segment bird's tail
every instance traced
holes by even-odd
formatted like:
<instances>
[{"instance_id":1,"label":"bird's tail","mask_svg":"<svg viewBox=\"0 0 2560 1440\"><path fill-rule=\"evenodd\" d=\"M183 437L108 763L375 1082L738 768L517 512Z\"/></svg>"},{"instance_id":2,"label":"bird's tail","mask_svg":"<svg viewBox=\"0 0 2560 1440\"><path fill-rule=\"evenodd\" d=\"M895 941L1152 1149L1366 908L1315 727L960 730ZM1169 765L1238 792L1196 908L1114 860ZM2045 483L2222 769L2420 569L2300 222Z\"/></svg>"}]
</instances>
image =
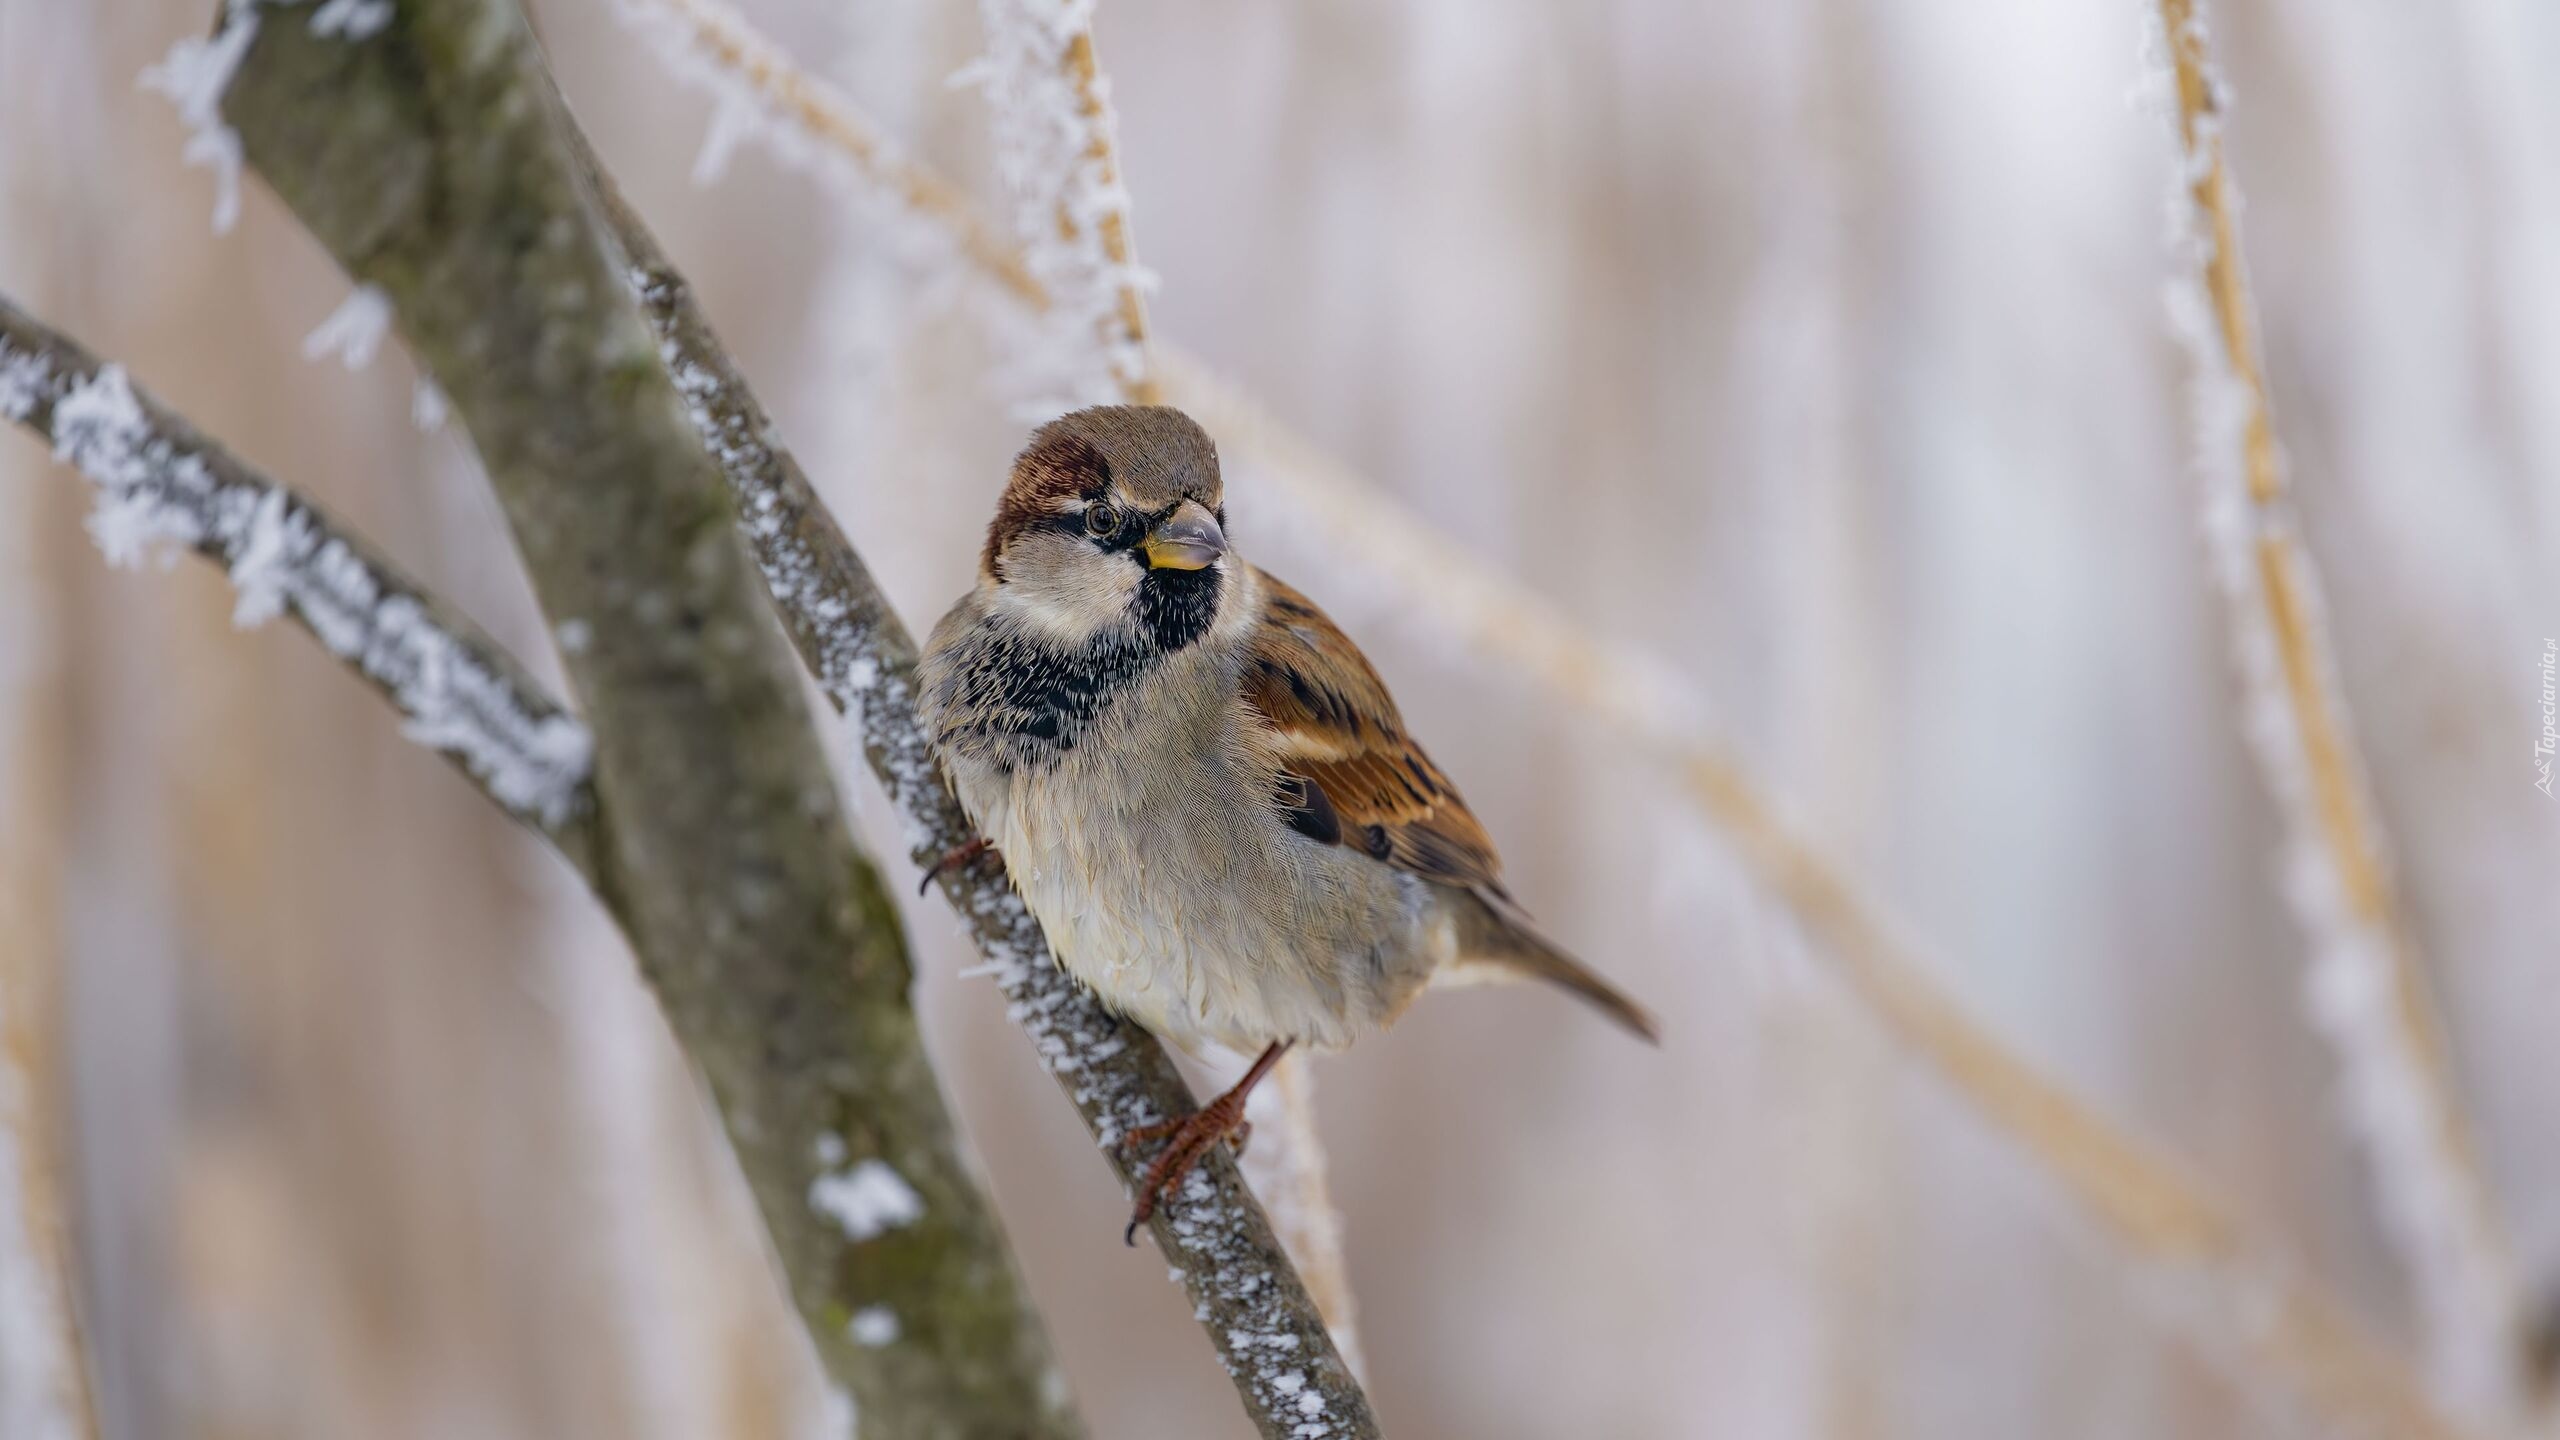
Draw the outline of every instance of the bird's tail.
<instances>
[{"instance_id":1,"label":"bird's tail","mask_svg":"<svg viewBox=\"0 0 2560 1440\"><path fill-rule=\"evenodd\" d=\"M1557 985L1593 1006L1607 1018L1647 1042L1659 1045L1659 1026L1647 1010L1544 935L1518 906L1497 893L1477 889L1468 896L1474 903L1460 905L1459 957L1447 978L1458 983L1492 979L1531 978Z\"/></svg>"}]
</instances>

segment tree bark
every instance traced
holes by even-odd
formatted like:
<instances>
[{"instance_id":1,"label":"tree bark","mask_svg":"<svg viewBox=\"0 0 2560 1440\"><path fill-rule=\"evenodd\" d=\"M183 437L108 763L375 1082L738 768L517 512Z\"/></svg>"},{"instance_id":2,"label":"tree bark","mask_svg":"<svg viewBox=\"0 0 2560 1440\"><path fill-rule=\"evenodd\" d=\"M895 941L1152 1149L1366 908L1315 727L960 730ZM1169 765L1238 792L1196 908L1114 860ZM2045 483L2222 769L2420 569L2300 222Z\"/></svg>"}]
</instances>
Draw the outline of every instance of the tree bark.
<instances>
[{"instance_id":1,"label":"tree bark","mask_svg":"<svg viewBox=\"0 0 2560 1440\"><path fill-rule=\"evenodd\" d=\"M708 1081L821 1364L854 1395L869 1436L1072 1436L1080 1432L993 1215L962 1159L908 1002L911 968L893 905L848 833L810 715L750 576L727 496L629 295L618 252L600 227L526 20L510 0L404 3L362 40L313 34L297 10L262 23L221 104L253 164L351 274L391 297L404 338L472 433L594 732L599 890L622 924L678 1038Z\"/></svg>"}]
</instances>

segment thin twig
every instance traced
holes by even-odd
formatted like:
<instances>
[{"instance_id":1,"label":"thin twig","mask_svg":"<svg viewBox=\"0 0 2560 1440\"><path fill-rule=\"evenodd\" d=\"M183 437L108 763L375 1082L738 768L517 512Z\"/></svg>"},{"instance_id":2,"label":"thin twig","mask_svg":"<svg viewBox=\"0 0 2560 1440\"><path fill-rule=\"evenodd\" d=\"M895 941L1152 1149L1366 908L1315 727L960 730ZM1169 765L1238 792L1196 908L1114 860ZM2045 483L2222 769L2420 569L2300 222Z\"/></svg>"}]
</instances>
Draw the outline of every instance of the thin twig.
<instances>
[{"instance_id":1,"label":"thin twig","mask_svg":"<svg viewBox=\"0 0 2560 1440\"><path fill-rule=\"evenodd\" d=\"M870 188L859 193L886 198L898 209L921 220L1002 291L1035 310L1047 309L1051 297L1015 250L976 211L964 193L935 172L908 159L901 146L827 84L805 73L722 0L613 0L616 13L651 42L669 68L717 93L722 105L762 121L754 132L786 162L841 180L850 176Z\"/></svg>"},{"instance_id":2,"label":"thin twig","mask_svg":"<svg viewBox=\"0 0 2560 1440\"><path fill-rule=\"evenodd\" d=\"M1092 223L1107 261L1115 295L1112 324L1103 328L1102 343L1106 350L1123 343L1138 350L1138 372L1123 379L1128 402L1141 405L1161 404L1161 388L1146 350L1149 338L1141 276L1135 260L1128 206L1124 197L1120 203L1097 206ZM1107 87L1098 65L1089 11L1074 25L1062 61L1076 93L1078 112L1089 135L1083 161L1093 170L1092 189L1103 197L1126 193L1117 153L1116 118L1107 100ZM1074 223L1071 206L1061 206L1061 226Z\"/></svg>"},{"instance_id":3,"label":"thin twig","mask_svg":"<svg viewBox=\"0 0 2560 1440\"><path fill-rule=\"evenodd\" d=\"M2244 724L2284 823L2291 860L2287 891L2311 944L2311 1011L2337 1058L2349 1126L2363 1143L2382 1212L2419 1305L2436 1393L2456 1411L2487 1417L2513 1416L2525 1392L2521 1288L2476 1151L2414 931L2395 893L2383 834L2341 688L2316 567L2300 536L2272 414L2238 228L2237 199L2222 140L2225 101L2200 0L2159 0L2154 37L2174 91L2182 228L2172 315L2193 361L2197 464L2205 483L2210 536L2234 623Z\"/></svg>"},{"instance_id":4,"label":"thin twig","mask_svg":"<svg viewBox=\"0 0 2560 1440\"><path fill-rule=\"evenodd\" d=\"M2460 1435L2395 1356L2374 1346L2326 1293L2272 1260L2223 1205L2171 1163L2078 1102L1973 1019L1935 982L1917 954L1892 938L1901 928L1787 826L1749 775L1706 736L1702 707L1671 667L1582 628L1464 552L1174 347L1157 341L1154 357L1168 397L1198 418L1236 462L1252 466L1419 615L1569 710L1590 715L1672 761L1692 803L1732 840L1763 882L1817 935L1863 1009L2045 1172L2135 1261L2127 1273L2203 1299L2170 1312L2209 1355L2239 1351L2334 1418L2408 1437ZM858 168L828 174L834 184L866 177Z\"/></svg>"},{"instance_id":5,"label":"thin twig","mask_svg":"<svg viewBox=\"0 0 2560 1440\"><path fill-rule=\"evenodd\" d=\"M113 563L139 563L160 543L182 545L225 568L240 593L234 617L245 626L286 614L407 717L403 732L445 756L506 813L549 838L582 873L594 877L595 807L588 777L592 744L585 728L498 646L312 501L256 472L83 348L0 298L0 416L41 436L98 488L91 529Z\"/></svg>"},{"instance_id":6,"label":"thin twig","mask_svg":"<svg viewBox=\"0 0 2560 1440\"><path fill-rule=\"evenodd\" d=\"M1135 260L1127 189L1122 181L1109 88L1095 57L1091 0L980 0L987 55L963 73L977 80L992 110L998 165L1014 203L1015 231L1028 266L1047 292L1045 316L1054 352L1046 358L1078 404L1113 398L1136 404L1160 403L1161 389L1150 354L1143 292L1149 278Z\"/></svg>"}]
</instances>

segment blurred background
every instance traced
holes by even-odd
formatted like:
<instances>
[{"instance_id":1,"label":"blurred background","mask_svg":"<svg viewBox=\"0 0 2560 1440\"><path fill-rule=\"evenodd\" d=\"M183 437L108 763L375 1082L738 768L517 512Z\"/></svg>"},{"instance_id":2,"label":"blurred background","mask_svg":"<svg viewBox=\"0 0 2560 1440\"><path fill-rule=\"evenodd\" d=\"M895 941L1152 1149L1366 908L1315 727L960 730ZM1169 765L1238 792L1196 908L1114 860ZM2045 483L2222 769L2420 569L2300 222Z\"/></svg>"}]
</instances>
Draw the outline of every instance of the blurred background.
<instances>
[{"instance_id":1,"label":"blurred background","mask_svg":"<svg viewBox=\"0 0 2560 1440\"><path fill-rule=\"evenodd\" d=\"M2182 359L2163 319L2172 143L2146 88L2136 0L1109 1L1097 21L1157 324L1479 557L1594 629L1661 657L1711 700L1715 729L1997 1035L2195 1174L2386 1344L2416 1353L2414 1313L2304 995L2306 943L2283 898L2278 821L2250 755L2201 527ZM53 1137L106 1436L673 1437L814 1435L817 1388L702 1105L617 939L583 891L300 634L237 631L210 567L111 573L81 532L82 484L20 435L0 440L0 965L27 1106ZM1238 547L1334 609L1503 846L1520 897L1664 1016L1658 1054L1539 992L1462 991L1314 1073L1374 1399L1400 1437L2251 1437L2306 1428L2245 1365L2164 1322L2162 1298L2034 1165L1878 1031L1655 763L1422 622L1230 457ZM2532 787L2544 637L2560 634L2560 16L2532 0L2224 0L2214 8L2277 418L2403 889L2450 1025L2457 1074L2527 1282L2560 1276L2560 808ZM549 665L539 621L464 437L413 422L413 372L394 346L358 372L301 351L348 285L254 177L234 232L210 233L213 186L136 72L210 19L198 0L0 0L0 291L86 341L270 473L321 497L525 655ZM598 0L532 6L573 104L913 626L958 597L1033 395L980 306L824 188L750 144L696 174L713 107ZM1163 1264L1117 1243L1125 1202L936 899L909 911L934 1050L1096 1435L1229 1439L1250 1433ZM981 96L944 82L984 47L963 0L754 0L745 13L1002 215ZM884 856L903 851L860 774L846 782Z\"/></svg>"}]
</instances>

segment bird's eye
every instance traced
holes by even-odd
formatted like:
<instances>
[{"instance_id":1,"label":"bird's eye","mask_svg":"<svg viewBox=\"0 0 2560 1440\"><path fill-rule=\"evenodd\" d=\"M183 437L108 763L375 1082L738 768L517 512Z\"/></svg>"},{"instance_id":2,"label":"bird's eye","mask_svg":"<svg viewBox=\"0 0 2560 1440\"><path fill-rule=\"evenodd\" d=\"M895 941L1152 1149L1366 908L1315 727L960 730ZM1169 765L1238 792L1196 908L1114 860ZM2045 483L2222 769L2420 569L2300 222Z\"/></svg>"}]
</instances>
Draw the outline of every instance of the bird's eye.
<instances>
[{"instance_id":1,"label":"bird's eye","mask_svg":"<svg viewBox=\"0 0 2560 1440\"><path fill-rule=\"evenodd\" d=\"M1084 517L1084 525L1088 534L1097 539L1107 540L1119 533L1125 522L1125 516L1121 508L1107 501L1097 501L1087 506Z\"/></svg>"}]
</instances>

